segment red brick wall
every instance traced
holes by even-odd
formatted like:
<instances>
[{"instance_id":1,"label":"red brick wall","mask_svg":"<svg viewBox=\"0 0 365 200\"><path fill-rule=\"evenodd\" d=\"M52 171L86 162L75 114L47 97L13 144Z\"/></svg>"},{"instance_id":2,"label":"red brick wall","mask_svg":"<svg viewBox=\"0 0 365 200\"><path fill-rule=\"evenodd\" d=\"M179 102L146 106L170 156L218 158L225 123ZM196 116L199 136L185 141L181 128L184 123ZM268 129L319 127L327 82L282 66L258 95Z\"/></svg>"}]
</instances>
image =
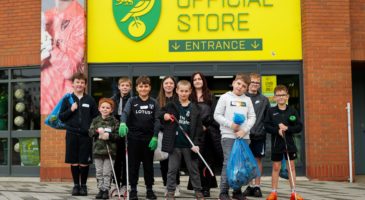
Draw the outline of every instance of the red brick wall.
<instances>
[{"instance_id":1,"label":"red brick wall","mask_svg":"<svg viewBox=\"0 0 365 200\"><path fill-rule=\"evenodd\" d=\"M40 63L40 14L41 10L40 1L24 1L2 0L0 2L0 66L20 66L39 65Z\"/></svg>"},{"instance_id":2,"label":"red brick wall","mask_svg":"<svg viewBox=\"0 0 365 200\"><path fill-rule=\"evenodd\" d=\"M351 38L352 56L352 60L360 61L365 61L365 0L351 0L350 6L351 10Z\"/></svg>"},{"instance_id":3,"label":"red brick wall","mask_svg":"<svg viewBox=\"0 0 365 200\"><path fill-rule=\"evenodd\" d=\"M302 0L303 54L304 90L305 122L305 131L306 161L307 167L306 171L308 178L312 179L327 180L347 180L349 175L348 160L347 124L346 103L352 101L351 66L350 0L328 0L324 1Z\"/></svg>"}]
</instances>

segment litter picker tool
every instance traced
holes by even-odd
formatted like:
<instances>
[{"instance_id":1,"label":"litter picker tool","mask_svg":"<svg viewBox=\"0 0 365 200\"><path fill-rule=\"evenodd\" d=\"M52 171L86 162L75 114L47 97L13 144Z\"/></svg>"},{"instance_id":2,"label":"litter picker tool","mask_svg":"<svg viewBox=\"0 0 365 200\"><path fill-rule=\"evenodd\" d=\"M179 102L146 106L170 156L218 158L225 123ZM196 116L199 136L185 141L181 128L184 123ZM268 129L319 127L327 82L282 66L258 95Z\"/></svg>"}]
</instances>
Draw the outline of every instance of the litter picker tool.
<instances>
[{"instance_id":1,"label":"litter picker tool","mask_svg":"<svg viewBox=\"0 0 365 200\"><path fill-rule=\"evenodd\" d=\"M179 123L174 115L170 114L173 119L177 123L179 128L183 133L192 146L195 146L193 142L192 141L189 136L183 128ZM213 175L214 177L214 173L213 172L206 161L205 160L199 151L196 153L198 154L200 158L203 162L209 171L212 177Z\"/></svg>"},{"instance_id":2,"label":"litter picker tool","mask_svg":"<svg viewBox=\"0 0 365 200\"><path fill-rule=\"evenodd\" d=\"M296 188L295 184L292 170L290 160L289 154L288 150L287 143L285 136L285 134L283 134L283 137L285 145L286 151L286 155L288 159L287 164L288 162L289 168L289 170L288 170L290 174L291 182L294 192L295 198L295 200L297 200L296 189Z\"/></svg>"},{"instance_id":3,"label":"litter picker tool","mask_svg":"<svg viewBox=\"0 0 365 200\"><path fill-rule=\"evenodd\" d=\"M115 182L118 194L118 199L121 199L120 189L119 188L116 175L115 172L113 164L113 162L110 152L109 145L106 143L105 142L107 149L108 154L110 161L112 170Z\"/></svg>"},{"instance_id":4,"label":"litter picker tool","mask_svg":"<svg viewBox=\"0 0 365 200\"><path fill-rule=\"evenodd\" d=\"M125 137L125 159L126 175L126 185L127 189L124 195L124 199L130 200L129 199L129 193L130 189L129 182L129 170L128 153L128 140L126 135Z\"/></svg>"}]
</instances>

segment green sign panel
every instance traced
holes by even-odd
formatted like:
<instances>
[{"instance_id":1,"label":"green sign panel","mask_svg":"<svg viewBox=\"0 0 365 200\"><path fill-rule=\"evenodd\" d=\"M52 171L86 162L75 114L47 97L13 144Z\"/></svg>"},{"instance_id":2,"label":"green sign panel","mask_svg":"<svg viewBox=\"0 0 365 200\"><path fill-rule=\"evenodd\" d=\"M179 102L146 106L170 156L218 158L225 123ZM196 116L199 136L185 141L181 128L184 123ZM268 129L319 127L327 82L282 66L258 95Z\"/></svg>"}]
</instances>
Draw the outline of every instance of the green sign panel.
<instances>
[{"instance_id":1,"label":"green sign panel","mask_svg":"<svg viewBox=\"0 0 365 200\"><path fill-rule=\"evenodd\" d=\"M169 52L194 52L215 51L263 51L263 44L262 39L213 39L211 40L169 40Z\"/></svg>"}]
</instances>

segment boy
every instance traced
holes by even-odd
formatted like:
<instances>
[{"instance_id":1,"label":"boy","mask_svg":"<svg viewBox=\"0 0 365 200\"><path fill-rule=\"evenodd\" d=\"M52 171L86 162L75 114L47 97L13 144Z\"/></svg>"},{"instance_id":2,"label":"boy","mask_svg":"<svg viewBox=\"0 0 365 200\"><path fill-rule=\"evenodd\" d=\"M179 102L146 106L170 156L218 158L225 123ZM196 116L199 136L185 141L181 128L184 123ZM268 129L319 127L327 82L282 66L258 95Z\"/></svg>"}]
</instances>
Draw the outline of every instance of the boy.
<instances>
[{"instance_id":1,"label":"boy","mask_svg":"<svg viewBox=\"0 0 365 200\"><path fill-rule=\"evenodd\" d=\"M137 186L139 175L139 171L140 163L143 162L145 184L147 189L146 196L147 199L155 199L157 198L152 189L154 182L153 159L154 151L157 147L157 138L160 127L160 123L158 118L159 108L157 101L149 96L151 89L151 82L149 77L145 76L141 76L136 79L136 89L138 93L138 96L129 98L121 117L121 122L119 130L119 135L123 137L129 132L127 137L128 141L129 163L129 170L131 191L129 196L130 200L138 200L137 191Z\"/></svg>"},{"instance_id":2,"label":"boy","mask_svg":"<svg viewBox=\"0 0 365 200\"><path fill-rule=\"evenodd\" d=\"M253 104L256 117L256 121L254 125L250 131L250 144L249 146L258 164L259 170L262 175L262 159L265 155L266 143L266 132L264 128L264 123L263 121L265 117L266 111L270 108L270 104L268 98L264 96L259 92L261 80L261 76L256 73L250 73L250 80L251 82L249 86L248 91L246 94L251 100ZM260 187L261 177L257 177L252 183L254 184L247 187L244 193L245 197L246 196L262 197L262 193Z\"/></svg>"},{"instance_id":3,"label":"boy","mask_svg":"<svg viewBox=\"0 0 365 200\"><path fill-rule=\"evenodd\" d=\"M294 189L296 176L295 167L295 162L297 149L294 142L293 134L298 133L302 130L302 124L300 120L299 116L296 110L288 106L287 102L289 98L288 91L287 87L283 85L278 85L274 90L274 98L277 104L277 106L270 108L267 113L265 117L264 124L266 131L271 134L271 141L272 151L271 160L273 161L272 174L272 191L266 200L277 200L277 193L279 173L281 166L281 162L284 156L290 163L291 169L287 166L288 170L293 173L289 173L289 180L292 191L290 200L304 200ZM289 154L289 158L287 158L287 154Z\"/></svg>"},{"instance_id":4,"label":"boy","mask_svg":"<svg viewBox=\"0 0 365 200\"><path fill-rule=\"evenodd\" d=\"M249 132L252 127L255 123L256 117L252 103L250 98L245 95L245 93L250 83L250 79L247 75L239 73L241 74L237 74L232 84L233 90L222 95L219 100L216 107L214 114L214 118L220 125L220 127L222 138L221 142L224 156L223 169L222 167L219 200L230 200L228 180L226 174L227 161L228 161L232 148L234 142L236 138L241 138L249 140ZM240 189L233 191L232 199L242 200L246 199ZM233 120L235 114L243 115L246 120L240 125L235 123Z\"/></svg>"},{"instance_id":5,"label":"boy","mask_svg":"<svg viewBox=\"0 0 365 200\"><path fill-rule=\"evenodd\" d=\"M102 98L99 102L99 112L102 114L98 116L92 121L89 131L89 136L93 138L93 154L96 171L97 187L99 189L99 193L94 197L97 199L109 199L109 193L111 181L112 173L112 167L116 153L116 141L120 138L118 134L119 121L115 118L112 114L114 107L114 101L110 98ZM111 161L109 157L109 153L113 160Z\"/></svg>"},{"instance_id":6,"label":"boy","mask_svg":"<svg viewBox=\"0 0 365 200\"><path fill-rule=\"evenodd\" d=\"M88 134L88 131L93 118L99 114L95 100L90 96L84 93L86 87L87 79L85 75L81 73L77 73L72 76L72 84L73 90L72 97L74 102L71 106L69 102L64 100L60 110L59 119L66 124L66 147L65 162L71 164L71 169L74 185L72 192L72 196L87 196L87 188L86 184L89 170L89 165L92 161L91 157L92 141ZM80 184L80 178L81 180L81 187Z\"/></svg>"},{"instance_id":7,"label":"boy","mask_svg":"<svg viewBox=\"0 0 365 200\"><path fill-rule=\"evenodd\" d=\"M169 102L161 111L161 117L166 121L171 121L171 123L166 122L163 131L164 135L162 143L162 151L169 153L169 158L167 178L167 190L166 199L171 200L175 199L176 179L176 175L180 169L181 157L184 157L195 194L196 199L202 200L204 197L201 191L202 190L198 165L198 158L197 154L199 151L199 147L203 142L202 128L203 128L198 106L189 100L189 97L192 91L190 82L185 80L180 80L177 85L176 91L178 95L178 101ZM186 132L196 146L191 146L185 135Z\"/></svg>"},{"instance_id":8,"label":"boy","mask_svg":"<svg viewBox=\"0 0 365 200\"><path fill-rule=\"evenodd\" d=\"M127 77L121 77L118 81L118 86L119 92L112 97L111 97L113 100L115 105L115 109L113 111L113 115L119 120L121 117L122 113L129 98L131 97L130 92L132 87L132 83L130 79ZM117 143L117 150L114 167L117 179L118 180L114 180L121 186L121 194L124 195L127 190L126 183L126 172L125 151L125 141L122 139L116 141Z\"/></svg>"}]
</instances>

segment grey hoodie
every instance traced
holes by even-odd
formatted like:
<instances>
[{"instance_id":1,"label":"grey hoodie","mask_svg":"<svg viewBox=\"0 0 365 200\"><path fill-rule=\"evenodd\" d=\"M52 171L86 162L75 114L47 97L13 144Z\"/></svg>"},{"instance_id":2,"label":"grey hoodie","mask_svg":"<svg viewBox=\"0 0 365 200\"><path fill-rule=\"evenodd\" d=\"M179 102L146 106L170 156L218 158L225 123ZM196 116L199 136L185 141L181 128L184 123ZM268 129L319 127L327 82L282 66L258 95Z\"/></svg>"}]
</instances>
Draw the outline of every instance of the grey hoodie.
<instances>
[{"instance_id":1,"label":"grey hoodie","mask_svg":"<svg viewBox=\"0 0 365 200\"><path fill-rule=\"evenodd\" d=\"M246 132L244 139L249 139L249 132L255 123L256 117L253 105L251 99L244 94L240 96L235 95L234 93L230 91L222 95L219 100L216 107L214 114L214 118L220 125L220 127L222 138L227 138L236 139L236 136L232 128L234 113L238 113L244 115L246 119L240 127L240 129Z\"/></svg>"}]
</instances>

